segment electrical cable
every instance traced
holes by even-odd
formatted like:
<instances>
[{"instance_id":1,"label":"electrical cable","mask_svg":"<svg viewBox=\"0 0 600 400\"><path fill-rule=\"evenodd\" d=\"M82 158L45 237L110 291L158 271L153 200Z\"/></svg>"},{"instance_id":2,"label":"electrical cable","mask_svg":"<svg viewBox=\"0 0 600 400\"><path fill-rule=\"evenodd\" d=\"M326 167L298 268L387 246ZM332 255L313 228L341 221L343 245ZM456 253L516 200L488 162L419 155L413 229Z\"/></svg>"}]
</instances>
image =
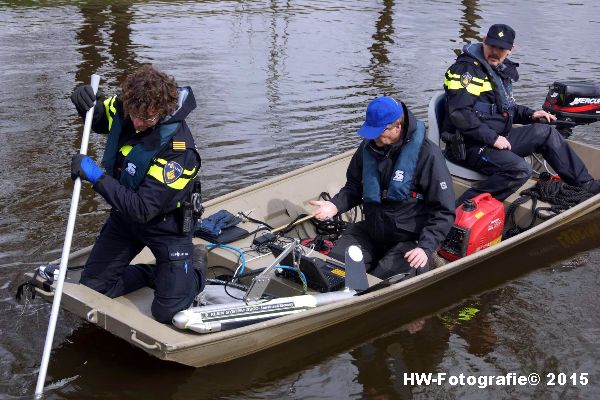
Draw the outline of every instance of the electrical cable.
<instances>
[{"instance_id":1,"label":"electrical cable","mask_svg":"<svg viewBox=\"0 0 600 400\"><path fill-rule=\"evenodd\" d=\"M283 265L279 265L274 268L286 269L284 270L290 270L298 274L303 286L303 293L306 294L308 290L306 278L303 272L299 270L299 268Z\"/></svg>"},{"instance_id":2,"label":"electrical cable","mask_svg":"<svg viewBox=\"0 0 600 400\"><path fill-rule=\"evenodd\" d=\"M265 226L268 230L272 230L274 228L265 222L251 217L250 217L241 211L237 213L243 218L247 219L249 221Z\"/></svg>"},{"instance_id":3,"label":"electrical cable","mask_svg":"<svg viewBox=\"0 0 600 400\"><path fill-rule=\"evenodd\" d=\"M206 278L206 282L213 285L228 285L235 288L243 291L247 291L248 287L244 285L221 279L212 278L208 278L207 280Z\"/></svg>"},{"instance_id":4,"label":"electrical cable","mask_svg":"<svg viewBox=\"0 0 600 400\"><path fill-rule=\"evenodd\" d=\"M244 254L240 249L226 244L208 244L205 246L209 249L218 247L228 249L237 252L240 256L241 262L235 272L234 271L233 280L234 278L235 280L239 270L240 275L244 271L246 262Z\"/></svg>"}]
</instances>

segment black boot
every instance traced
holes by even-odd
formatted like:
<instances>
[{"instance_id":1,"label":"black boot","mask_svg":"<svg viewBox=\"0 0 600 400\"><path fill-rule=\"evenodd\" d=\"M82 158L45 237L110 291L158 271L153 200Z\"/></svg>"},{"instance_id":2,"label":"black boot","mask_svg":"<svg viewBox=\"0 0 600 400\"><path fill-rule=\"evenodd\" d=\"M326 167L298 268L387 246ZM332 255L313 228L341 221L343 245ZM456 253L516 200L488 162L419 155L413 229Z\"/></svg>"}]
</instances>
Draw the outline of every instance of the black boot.
<instances>
[{"instance_id":1,"label":"black boot","mask_svg":"<svg viewBox=\"0 0 600 400\"><path fill-rule=\"evenodd\" d=\"M600 193L600 180L593 179L589 181L582 184L582 188L583 188L587 191L595 195L596 194Z\"/></svg>"}]
</instances>

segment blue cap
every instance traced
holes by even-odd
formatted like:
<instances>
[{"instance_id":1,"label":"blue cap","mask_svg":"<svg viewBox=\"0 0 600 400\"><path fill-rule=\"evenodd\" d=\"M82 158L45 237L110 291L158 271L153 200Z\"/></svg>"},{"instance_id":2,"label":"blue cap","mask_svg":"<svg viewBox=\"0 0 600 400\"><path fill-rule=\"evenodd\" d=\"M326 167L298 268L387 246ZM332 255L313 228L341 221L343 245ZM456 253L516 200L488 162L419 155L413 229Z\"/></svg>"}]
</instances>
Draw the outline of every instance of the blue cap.
<instances>
[{"instance_id":1,"label":"blue cap","mask_svg":"<svg viewBox=\"0 0 600 400\"><path fill-rule=\"evenodd\" d=\"M367 107L366 114L366 120L358 132L358 134L366 139L374 139L380 136L386 128L386 126L396 121L402 117L403 113L403 109L399 102L388 96L380 96L371 101Z\"/></svg>"}]
</instances>

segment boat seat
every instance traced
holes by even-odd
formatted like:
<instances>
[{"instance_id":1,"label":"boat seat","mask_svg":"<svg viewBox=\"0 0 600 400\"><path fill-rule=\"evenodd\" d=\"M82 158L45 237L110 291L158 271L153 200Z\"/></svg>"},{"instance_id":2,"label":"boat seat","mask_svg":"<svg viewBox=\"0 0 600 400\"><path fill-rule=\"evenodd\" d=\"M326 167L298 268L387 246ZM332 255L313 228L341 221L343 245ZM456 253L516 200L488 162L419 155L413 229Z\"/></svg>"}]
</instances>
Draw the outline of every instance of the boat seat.
<instances>
[{"instance_id":1,"label":"boat seat","mask_svg":"<svg viewBox=\"0 0 600 400\"><path fill-rule=\"evenodd\" d=\"M440 133L440 128L444 119L445 107L445 92L441 91L436 93L430 101L428 109L428 116L429 128L427 132L427 138L442 148L442 143ZM478 181L487 179L487 176L475 171L455 163L446 158L446 163L451 175L465 179Z\"/></svg>"}]
</instances>

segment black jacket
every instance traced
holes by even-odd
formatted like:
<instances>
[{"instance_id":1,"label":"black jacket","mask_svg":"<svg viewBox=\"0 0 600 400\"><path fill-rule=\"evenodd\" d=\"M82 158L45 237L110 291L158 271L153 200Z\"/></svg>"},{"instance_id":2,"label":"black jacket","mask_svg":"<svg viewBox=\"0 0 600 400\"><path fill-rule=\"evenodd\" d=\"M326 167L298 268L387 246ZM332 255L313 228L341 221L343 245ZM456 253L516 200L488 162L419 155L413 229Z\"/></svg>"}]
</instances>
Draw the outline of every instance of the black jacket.
<instances>
[{"instance_id":1,"label":"black jacket","mask_svg":"<svg viewBox=\"0 0 600 400\"><path fill-rule=\"evenodd\" d=\"M492 146L500 135L504 136L511 130L513 123L522 124L531 123L531 117L534 111L530 108L516 104L512 91L512 83L518 80L517 64L507 59L496 70L503 82L510 107L506 110L502 109L501 92L502 88L498 88L487 68L492 68L483 58L481 43L465 45L463 52L452 66L447 70L444 85L447 98L446 108L446 116L442 129L452 132L457 129L463 134L466 142ZM495 105L495 110L486 112L478 110L476 106L477 102Z\"/></svg>"},{"instance_id":2,"label":"black jacket","mask_svg":"<svg viewBox=\"0 0 600 400\"><path fill-rule=\"evenodd\" d=\"M421 147L412 184L413 190L423 199L411 197L403 201L383 201L379 204L375 203L364 203L365 220L372 240L390 244L406 240L406 237L413 237L418 240L418 245L430 256L444 239L452 226L455 216L455 201L451 177L446 165L445 159L438 146L425 138ZM363 203L363 185L362 178L364 145L377 158L380 174L380 186L384 191L388 187L396 159L402 145L402 141L385 149L377 149L373 141L364 140L353 156L347 170L347 183L331 200L341 213ZM417 120L402 103L408 121L403 128L403 140L415 131Z\"/></svg>"},{"instance_id":3,"label":"black jacket","mask_svg":"<svg viewBox=\"0 0 600 400\"><path fill-rule=\"evenodd\" d=\"M117 156L115 170L112 176L105 174L93 185L94 190L104 197L114 210L133 222L144 223L160 219L163 215L174 211L179 205L181 201L186 199L192 187L193 178L198 174L201 161L193 138L185 120L188 114L197 106L191 88L185 97L180 93L180 106L170 117L162 119L157 125L142 132L136 132L130 118L123 115L123 108L120 99L116 98L113 104L117 111L115 118L120 118L123 127L119 139L118 147L142 143L148 148L159 145L159 125L180 122L180 127L167 146L162 149L155 157L156 162L146 176L135 190L131 189L120 183L119 179L121 173L126 173L121 164L123 160L122 156ZM97 101L92 127L96 132L105 134L109 133L109 126L105 102ZM173 182L164 178L162 168L167 168L164 161L178 163L185 172Z\"/></svg>"}]
</instances>

